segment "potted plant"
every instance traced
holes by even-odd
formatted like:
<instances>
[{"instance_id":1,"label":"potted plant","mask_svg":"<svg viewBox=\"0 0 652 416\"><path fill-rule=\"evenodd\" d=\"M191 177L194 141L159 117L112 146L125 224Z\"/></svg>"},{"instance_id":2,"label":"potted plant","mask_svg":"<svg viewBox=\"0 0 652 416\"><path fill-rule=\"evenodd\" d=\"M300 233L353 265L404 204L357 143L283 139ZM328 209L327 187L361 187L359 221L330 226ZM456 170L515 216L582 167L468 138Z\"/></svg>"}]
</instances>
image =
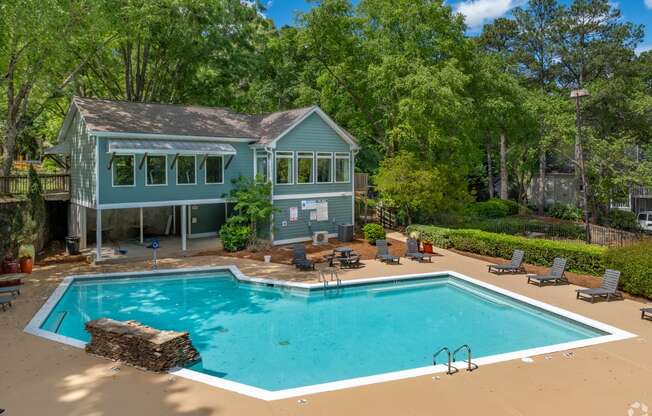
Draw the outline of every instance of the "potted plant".
<instances>
[{"instance_id":1,"label":"potted plant","mask_svg":"<svg viewBox=\"0 0 652 416\"><path fill-rule=\"evenodd\" d=\"M33 260L35 257L35 250L34 245L28 244L20 245L18 258L19 256L20 269L22 273L31 274L33 267Z\"/></svg>"},{"instance_id":2,"label":"potted plant","mask_svg":"<svg viewBox=\"0 0 652 416\"><path fill-rule=\"evenodd\" d=\"M6 254L2 262L2 269L3 273L7 274L11 274L18 273L18 269L19 265L18 263L14 258L12 254Z\"/></svg>"},{"instance_id":3,"label":"potted plant","mask_svg":"<svg viewBox=\"0 0 652 416\"><path fill-rule=\"evenodd\" d=\"M433 248L433 242L427 239L424 239L423 241L422 239L423 251L425 253L433 254L434 253Z\"/></svg>"}]
</instances>

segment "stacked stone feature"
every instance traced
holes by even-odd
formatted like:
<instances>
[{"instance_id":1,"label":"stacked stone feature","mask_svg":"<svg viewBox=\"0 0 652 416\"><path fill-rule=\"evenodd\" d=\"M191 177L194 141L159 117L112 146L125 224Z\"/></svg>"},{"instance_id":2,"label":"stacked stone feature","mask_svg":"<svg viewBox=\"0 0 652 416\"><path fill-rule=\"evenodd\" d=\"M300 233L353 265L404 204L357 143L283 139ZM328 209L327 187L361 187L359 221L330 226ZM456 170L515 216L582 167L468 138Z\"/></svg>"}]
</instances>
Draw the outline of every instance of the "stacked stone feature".
<instances>
[{"instance_id":1,"label":"stacked stone feature","mask_svg":"<svg viewBox=\"0 0 652 416\"><path fill-rule=\"evenodd\" d=\"M174 367L181 366L199 360L199 352L193 347L188 332L163 331L152 328L135 321L118 321L106 318L90 321L84 326L91 335L91 340L85 348L88 353L123 362L129 365L154 372L164 372Z\"/></svg>"}]
</instances>

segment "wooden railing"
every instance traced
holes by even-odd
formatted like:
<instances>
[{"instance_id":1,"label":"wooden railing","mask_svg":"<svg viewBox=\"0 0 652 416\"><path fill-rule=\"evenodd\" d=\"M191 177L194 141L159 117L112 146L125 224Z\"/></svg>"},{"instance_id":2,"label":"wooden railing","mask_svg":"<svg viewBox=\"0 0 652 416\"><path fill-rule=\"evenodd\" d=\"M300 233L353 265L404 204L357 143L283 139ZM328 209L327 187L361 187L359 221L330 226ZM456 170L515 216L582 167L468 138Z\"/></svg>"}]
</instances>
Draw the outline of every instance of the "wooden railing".
<instances>
[{"instance_id":1,"label":"wooden railing","mask_svg":"<svg viewBox=\"0 0 652 416\"><path fill-rule=\"evenodd\" d=\"M356 192L366 192L369 188L369 174L367 173L355 173L354 176L354 188Z\"/></svg>"},{"instance_id":2,"label":"wooden railing","mask_svg":"<svg viewBox=\"0 0 652 416\"><path fill-rule=\"evenodd\" d=\"M26 175L14 175L10 176L0 176L0 195L23 195L27 193L29 189L29 177ZM70 191L70 175L66 174L39 174L44 194L55 193L62 193Z\"/></svg>"}]
</instances>

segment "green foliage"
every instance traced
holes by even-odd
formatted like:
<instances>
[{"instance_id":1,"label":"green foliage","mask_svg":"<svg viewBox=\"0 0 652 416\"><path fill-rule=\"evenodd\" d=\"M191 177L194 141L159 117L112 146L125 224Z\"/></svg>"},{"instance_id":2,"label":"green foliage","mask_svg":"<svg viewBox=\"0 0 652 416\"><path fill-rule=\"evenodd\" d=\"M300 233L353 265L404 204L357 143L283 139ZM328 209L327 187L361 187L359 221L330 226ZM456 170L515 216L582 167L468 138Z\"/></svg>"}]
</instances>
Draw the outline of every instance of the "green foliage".
<instances>
[{"instance_id":1,"label":"green foliage","mask_svg":"<svg viewBox=\"0 0 652 416\"><path fill-rule=\"evenodd\" d=\"M250 242L253 230L250 226L244 224L236 218L232 217L221 228L219 232L220 238L226 251L233 252L244 249Z\"/></svg>"},{"instance_id":2,"label":"green foliage","mask_svg":"<svg viewBox=\"0 0 652 416\"><path fill-rule=\"evenodd\" d=\"M233 187L228 195L232 200L236 201L234 211L238 214L230 218L234 221L246 224L251 231L251 237L254 238L258 235L258 228L260 224L267 223L275 210L272 203L271 194L271 182L262 183L248 177L241 176L232 180Z\"/></svg>"},{"instance_id":3,"label":"green foliage","mask_svg":"<svg viewBox=\"0 0 652 416\"><path fill-rule=\"evenodd\" d=\"M602 247L584 244L536 239L492 233L478 230L460 229L456 230L422 225L409 227L408 232L414 230L420 231L422 236L428 234L434 237L433 243L442 248L454 248L459 250L487 256L509 259L515 249L523 249L525 253L525 262L536 265L551 266L554 258L558 256L568 259L567 267L570 271L595 275L601 275L603 268L602 257L606 250Z\"/></svg>"},{"instance_id":4,"label":"green foliage","mask_svg":"<svg viewBox=\"0 0 652 416\"><path fill-rule=\"evenodd\" d=\"M464 212L465 216L478 219L501 218L518 214L519 212L519 204L513 201L499 199L495 198L482 202L475 202L466 206Z\"/></svg>"},{"instance_id":5,"label":"green foliage","mask_svg":"<svg viewBox=\"0 0 652 416\"><path fill-rule=\"evenodd\" d=\"M646 242L641 244L620 248L613 248L608 250L604 257L604 263L607 268L613 269L621 271L621 276L620 285L623 290L634 295L641 295L652 299L652 275L650 272L652 269L652 242Z\"/></svg>"},{"instance_id":6,"label":"green foliage","mask_svg":"<svg viewBox=\"0 0 652 416\"><path fill-rule=\"evenodd\" d=\"M544 234L546 238L559 238L577 240L586 240L586 231L584 227L573 223L562 223L554 224L535 219L523 218L514 217L516 218L503 218L493 219L471 222L466 222L459 228L478 229L484 231L513 235L525 235L528 233L540 233Z\"/></svg>"},{"instance_id":7,"label":"green foliage","mask_svg":"<svg viewBox=\"0 0 652 416\"><path fill-rule=\"evenodd\" d=\"M581 209L569 204L554 203L546 208L547 215L556 218L564 220L573 221L581 221L583 218L583 214Z\"/></svg>"},{"instance_id":8,"label":"green foliage","mask_svg":"<svg viewBox=\"0 0 652 416\"><path fill-rule=\"evenodd\" d=\"M609 227L627 231L638 231L640 227L637 217L635 213L630 211L616 210L611 210L604 221L605 225Z\"/></svg>"},{"instance_id":9,"label":"green foliage","mask_svg":"<svg viewBox=\"0 0 652 416\"><path fill-rule=\"evenodd\" d=\"M31 259L35 259L35 249L34 245L30 244L20 245L18 252L18 258L20 259L24 259L28 258Z\"/></svg>"},{"instance_id":10,"label":"green foliage","mask_svg":"<svg viewBox=\"0 0 652 416\"><path fill-rule=\"evenodd\" d=\"M375 244L376 240L385 239L386 234L384 229L381 224L369 223L363 227L364 238L371 244Z\"/></svg>"},{"instance_id":11,"label":"green foliage","mask_svg":"<svg viewBox=\"0 0 652 416\"><path fill-rule=\"evenodd\" d=\"M419 234L421 241L433 244L434 246L446 249L451 248L450 234L453 230L441 227L418 225L414 224L407 227L406 231L408 234L417 233Z\"/></svg>"}]
</instances>

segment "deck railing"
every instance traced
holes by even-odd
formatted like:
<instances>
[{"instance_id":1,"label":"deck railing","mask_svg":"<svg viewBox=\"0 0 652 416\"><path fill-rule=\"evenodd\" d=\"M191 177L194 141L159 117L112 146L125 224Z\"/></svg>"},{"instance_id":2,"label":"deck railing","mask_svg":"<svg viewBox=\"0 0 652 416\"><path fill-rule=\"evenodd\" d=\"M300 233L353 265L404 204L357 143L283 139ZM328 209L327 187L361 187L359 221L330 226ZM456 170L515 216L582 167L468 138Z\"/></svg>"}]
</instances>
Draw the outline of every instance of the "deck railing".
<instances>
[{"instance_id":1,"label":"deck railing","mask_svg":"<svg viewBox=\"0 0 652 416\"><path fill-rule=\"evenodd\" d=\"M0 195L23 195L27 193L29 189L29 176L25 175L13 175L9 176L0 176ZM44 194L59 193L70 192L70 175L66 174L39 174Z\"/></svg>"},{"instance_id":2,"label":"deck railing","mask_svg":"<svg viewBox=\"0 0 652 416\"><path fill-rule=\"evenodd\" d=\"M367 173L355 173L354 176L354 188L356 192L366 192L369 188L369 174Z\"/></svg>"},{"instance_id":3,"label":"deck railing","mask_svg":"<svg viewBox=\"0 0 652 416\"><path fill-rule=\"evenodd\" d=\"M633 197L642 198L652 198L652 187L638 186L632 188L631 193Z\"/></svg>"}]
</instances>

